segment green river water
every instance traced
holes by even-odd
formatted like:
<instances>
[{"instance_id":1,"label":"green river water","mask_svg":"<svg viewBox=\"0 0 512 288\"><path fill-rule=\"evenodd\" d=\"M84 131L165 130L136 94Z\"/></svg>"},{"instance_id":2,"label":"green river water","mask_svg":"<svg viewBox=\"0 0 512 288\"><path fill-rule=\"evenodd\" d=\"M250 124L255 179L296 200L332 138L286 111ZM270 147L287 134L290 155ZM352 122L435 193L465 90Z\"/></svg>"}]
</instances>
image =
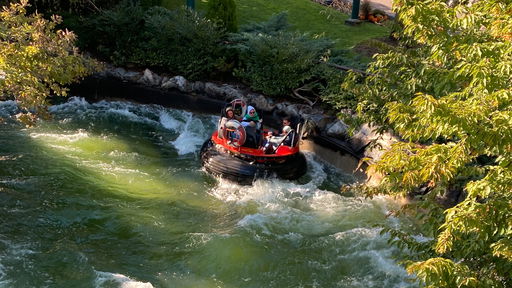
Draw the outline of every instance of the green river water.
<instances>
[{"instance_id":1,"label":"green river water","mask_svg":"<svg viewBox=\"0 0 512 288\"><path fill-rule=\"evenodd\" d=\"M387 237L379 233L384 226L401 227L405 221L386 216L396 205L393 200L383 197L368 199L336 193L340 184L354 181L349 175L344 175L307 152L308 174L294 182L275 179L257 181L251 186L241 186L214 178L201 169L198 153L201 145L215 128L217 116L195 114L157 106L118 102L89 103L80 98L71 98L68 102L50 107L53 119L28 130L8 118L17 110L13 102L0 102L0 117L6 120L0 126L0 287L246 287L415 287L404 270L397 264L401 252L386 243Z\"/></svg>"}]
</instances>

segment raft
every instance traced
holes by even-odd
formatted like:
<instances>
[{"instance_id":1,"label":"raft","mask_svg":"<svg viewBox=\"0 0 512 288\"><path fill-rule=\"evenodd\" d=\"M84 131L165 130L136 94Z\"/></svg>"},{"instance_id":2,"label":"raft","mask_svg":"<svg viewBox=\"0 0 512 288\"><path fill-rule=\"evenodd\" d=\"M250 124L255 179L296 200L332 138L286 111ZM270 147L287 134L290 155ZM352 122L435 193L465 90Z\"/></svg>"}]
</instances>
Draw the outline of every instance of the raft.
<instances>
[{"instance_id":1,"label":"raft","mask_svg":"<svg viewBox=\"0 0 512 288\"><path fill-rule=\"evenodd\" d=\"M277 177L288 180L296 180L307 172L307 163L304 155L299 151L300 123L294 127L292 139L287 138L288 134L283 136L271 145L264 146L263 139L268 138L269 130L258 130L253 127L243 125L235 119L228 120L221 118L217 130L213 132L211 138L206 140L202 146L200 152L201 161L202 165L208 173L245 185L249 185L259 178Z\"/></svg>"}]
</instances>

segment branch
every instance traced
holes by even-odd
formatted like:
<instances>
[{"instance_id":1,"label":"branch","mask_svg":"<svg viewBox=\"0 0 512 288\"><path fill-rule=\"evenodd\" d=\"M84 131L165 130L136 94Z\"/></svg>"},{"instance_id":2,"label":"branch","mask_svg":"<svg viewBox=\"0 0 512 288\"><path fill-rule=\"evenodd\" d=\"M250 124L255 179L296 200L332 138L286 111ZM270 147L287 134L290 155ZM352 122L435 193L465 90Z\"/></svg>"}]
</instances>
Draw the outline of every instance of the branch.
<instances>
[{"instance_id":1,"label":"branch","mask_svg":"<svg viewBox=\"0 0 512 288\"><path fill-rule=\"evenodd\" d=\"M309 89L303 88L307 86L305 84L305 86L297 88L293 90L292 89L293 95L294 97L302 100L306 102L309 106L313 106L317 102L318 98L318 95ZM300 95L299 92L300 91L311 91L316 97L317 95L317 100L316 100L313 102L304 96Z\"/></svg>"},{"instance_id":2,"label":"branch","mask_svg":"<svg viewBox=\"0 0 512 288\"><path fill-rule=\"evenodd\" d=\"M358 73L363 75L364 76L370 76L373 74L368 73L365 71L350 67L336 64L327 62L321 62L327 65L335 68L341 70L346 71L350 71Z\"/></svg>"},{"instance_id":3,"label":"branch","mask_svg":"<svg viewBox=\"0 0 512 288\"><path fill-rule=\"evenodd\" d=\"M100 9L96 6L92 0L87 0L87 2L89 2L97 12L101 12L101 9Z\"/></svg>"}]
</instances>

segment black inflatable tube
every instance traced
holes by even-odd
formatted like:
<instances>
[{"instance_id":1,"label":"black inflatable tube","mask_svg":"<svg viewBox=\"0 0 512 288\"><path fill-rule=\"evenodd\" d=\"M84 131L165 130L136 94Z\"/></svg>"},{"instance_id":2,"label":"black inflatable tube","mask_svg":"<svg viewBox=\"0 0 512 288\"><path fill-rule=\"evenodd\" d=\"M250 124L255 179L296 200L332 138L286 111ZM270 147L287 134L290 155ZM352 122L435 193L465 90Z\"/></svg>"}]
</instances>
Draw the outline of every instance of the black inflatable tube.
<instances>
[{"instance_id":1,"label":"black inflatable tube","mask_svg":"<svg viewBox=\"0 0 512 288\"><path fill-rule=\"evenodd\" d=\"M207 140L203 145L201 149L201 161L207 172L238 183L244 185L250 185L256 178L265 178L274 175L284 179L291 180L297 179L306 173L307 167L306 159L302 153L286 157L284 163L272 163L270 164L252 163L229 154L230 153L222 153L216 150L211 140Z\"/></svg>"}]
</instances>

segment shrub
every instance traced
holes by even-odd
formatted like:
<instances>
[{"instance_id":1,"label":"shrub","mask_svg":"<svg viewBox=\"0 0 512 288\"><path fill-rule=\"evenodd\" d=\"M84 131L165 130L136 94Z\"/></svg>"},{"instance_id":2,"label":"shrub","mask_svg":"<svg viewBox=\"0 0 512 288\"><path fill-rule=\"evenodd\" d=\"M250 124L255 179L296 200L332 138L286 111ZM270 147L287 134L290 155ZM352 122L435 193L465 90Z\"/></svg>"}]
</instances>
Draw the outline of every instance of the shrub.
<instances>
[{"instance_id":1,"label":"shrub","mask_svg":"<svg viewBox=\"0 0 512 288\"><path fill-rule=\"evenodd\" d=\"M145 16L145 38L148 40L143 44L141 53L137 54L144 57L138 60L148 65L161 67L190 78L195 78L207 76L219 67L224 64L225 52L225 48L222 43L223 40L226 36L225 32L217 26L211 21L200 16L195 12L188 9L180 9L171 11L161 7L154 7L147 12Z\"/></svg>"},{"instance_id":2,"label":"shrub","mask_svg":"<svg viewBox=\"0 0 512 288\"><path fill-rule=\"evenodd\" d=\"M89 18L86 24L87 29L80 34L85 48L94 52L99 56L112 62L116 65L125 65L147 66L183 75L191 79L208 76L219 67L223 67L226 56L225 47L222 42L226 35L223 29L215 25L212 21L202 17L195 12L188 9L169 10L162 7L152 7L145 11L141 6L130 1L124 1L112 10L108 10Z\"/></svg>"},{"instance_id":3,"label":"shrub","mask_svg":"<svg viewBox=\"0 0 512 288\"><path fill-rule=\"evenodd\" d=\"M291 26L288 22L287 17L287 12L282 12L272 16L268 21L262 22L253 23L246 25L241 28L242 32L253 33L257 33L272 34L280 31L284 31L288 30Z\"/></svg>"},{"instance_id":4,"label":"shrub","mask_svg":"<svg viewBox=\"0 0 512 288\"><path fill-rule=\"evenodd\" d=\"M101 58L111 61L117 65L125 65L134 61L134 55L141 42L144 41L142 32L144 28L144 11L140 6L135 4L131 1L125 0L113 9L104 11L96 15L91 16L85 21L83 29L77 29L81 40L80 44L86 49L95 53Z\"/></svg>"},{"instance_id":5,"label":"shrub","mask_svg":"<svg viewBox=\"0 0 512 288\"><path fill-rule=\"evenodd\" d=\"M206 17L216 22L230 32L236 32L238 29L237 18L236 5L234 0L208 0L207 12Z\"/></svg>"},{"instance_id":6,"label":"shrub","mask_svg":"<svg viewBox=\"0 0 512 288\"><path fill-rule=\"evenodd\" d=\"M27 10L30 12L36 12L45 14L50 15L58 12L61 16L63 12L72 13L80 15L86 15L98 12L103 9L108 9L113 7L118 4L121 0L97 0L93 1L89 0L29 0L30 7ZM9 2L13 2L15 1L4 0L0 0L0 5L5 5Z\"/></svg>"},{"instance_id":7,"label":"shrub","mask_svg":"<svg viewBox=\"0 0 512 288\"><path fill-rule=\"evenodd\" d=\"M235 76L239 77L253 88L271 96L285 95L290 93L292 89L300 87L317 76L320 68L318 64L323 58L327 57L329 49L332 45L331 41L318 39L313 40L302 34L295 32L282 31L279 29L270 29L271 33L266 34L259 31L264 31L269 27L277 27L272 25L259 25L260 29L252 30L252 33L245 32L232 37L232 41L236 42L235 46L238 50L239 54L240 67L235 70ZM266 24L276 23L274 18Z\"/></svg>"}]
</instances>

